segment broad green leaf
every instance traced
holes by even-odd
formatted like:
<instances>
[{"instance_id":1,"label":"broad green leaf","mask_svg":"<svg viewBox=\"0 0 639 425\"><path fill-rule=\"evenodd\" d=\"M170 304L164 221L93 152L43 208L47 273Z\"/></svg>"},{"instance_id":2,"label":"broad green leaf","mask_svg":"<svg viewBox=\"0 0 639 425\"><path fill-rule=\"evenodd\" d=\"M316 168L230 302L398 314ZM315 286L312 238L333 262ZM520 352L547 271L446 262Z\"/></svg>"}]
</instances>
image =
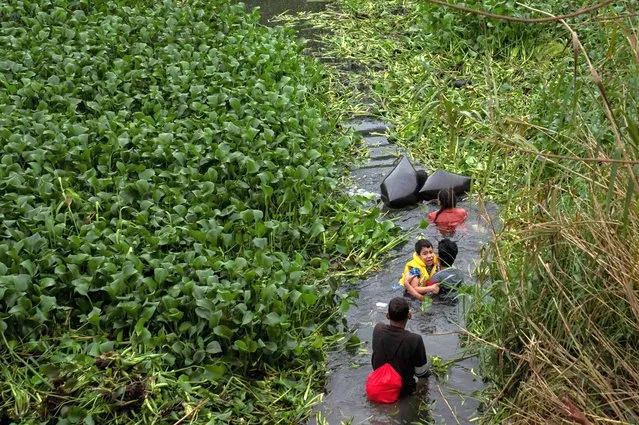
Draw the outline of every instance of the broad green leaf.
<instances>
[{"instance_id":1,"label":"broad green leaf","mask_svg":"<svg viewBox=\"0 0 639 425\"><path fill-rule=\"evenodd\" d=\"M233 335L233 331L229 328L223 325L219 325L213 328L213 330L214 334L226 339L230 339Z\"/></svg>"},{"instance_id":2,"label":"broad green leaf","mask_svg":"<svg viewBox=\"0 0 639 425\"><path fill-rule=\"evenodd\" d=\"M241 108L241 104L239 100L236 98L231 98L230 100L229 98L229 103L235 112L239 112Z\"/></svg>"},{"instance_id":3,"label":"broad green leaf","mask_svg":"<svg viewBox=\"0 0 639 425\"><path fill-rule=\"evenodd\" d=\"M41 295L40 298L40 302L39 306L43 313L45 313L49 311L54 307L56 306L56 297L52 296Z\"/></svg>"},{"instance_id":4,"label":"broad green leaf","mask_svg":"<svg viewBox=\"0 0 639 425\"><path fill-rule=\"evenodd\" d=\"M165 282L169 275L168 271L166 269L162 268L157 268L155 269L154 270L154 279L157 283L161 284L161 283Z\"/></svg>"},{"instance_id":5,"label":"broad green leaf","mask_svg":"<svg viewBox=\"0 0 639 425\"><path fill-rule=\"evenodd\" d=\"M302 299L305 305L310 306L314 304L315 304L318 299L317 295L309 293L306 293L302 294Z\"/></svg>"},{"instance_id":6,"label":"broad green leaf","mask_svg":"<svg viewBox=\"0 0 639 425\"><path fill-rule=\"evenodd\" d=\"M265 249L266 245L267 247L268 240L265 238L254 238L253 241L254 246L259 249Z\"/></svg>"},{"instance_id":7,"label":"broad green leaf","mask_svg":"<svg viewBox=\"0 0 639 425\"><path fill-rule=\"evenodd\" d=\"M234 343L234 348L240 351L248 352L248 347L246 343L244 341L240 340L236 340Z\"/></svg>"},{"instance_id":8,"label":"broad green leaf","mask_svg":"<svg viewBox=\"0 0 639 425\"><path fill-rule=\"evenodd\" d=\"M252 322L254 317L254 316L253 312L249 311L246 311L243 316L241 324L244 325L246 325Z\"/></svg>"},{"instance_id":9,"label":"broad green leaf","mask_svg":"<svg viewBox=\"0 0 639 425\"><path fill-rule=\"evenodd\" d=\"M222 349L220 343L216 341L211 341L208 345L207 343L206 352L207 352L211 354L217 354L222 352Z\"/></svg>"},{"instance_id":10,"label":"broad green leaf","mask_svg":"<svg viewBox=\"0 0 639 425\"><path fill-rule=\"evenodd\" d=\"M270 326L276 326L280 324L281 323L281 319L279 315L278 314L274 312L270 312L263 318L262 322L267 325Z\"/></svg>"},{"instance_id":11,"label":"broad green leaf","mask_svg":"<svg viewBox=\"0 0 639 425\"><path fill-rule=\"evenodd\" d=\"M313 238L324 232L325 232L325 228L321 222L315 222L312 227L311 230L311 238Z\"/></svg>"},{"instance_id":12,"label":"broad green leaf","mask_svg":"<svg viewBox=\"0 0 639 425\"><path fill-rule=\"evenodd\" d=\"M313 205L310 200L307 200L302 207L299 208L299 213L303 215L308 215L313 213Z\"/></svg>"},{"instance_id":13,"label":"broad green leaf","mask_svg":"<svg viewBox=\"0 0 639 425\"><path fill-rule=\"evenodd\" d=\"M215 381L227 378L228 370L226 366L222 363L217 363L219 364L207 365L204 366L206 380Z\"/></svg>"},{"instance_id":14,"label":"broad green leaf","mask_svg":"<svg viewBox=\"0 0 639 425\"><path fill-rule=\"evenodd\" d=\"M20 292L26 292L31 282L31 276L24 274L20 274L18 275L11 275L3 277L0 277L0 284L4 283L8 283L12 286L15 291Z\"/></svg>"},{"instance_id":15,"label":"broad green leaf","mask_svg":"<svg viewBox=\"0 0 639 425\"><path fill-rule=\"evenodd\" d=\"M100 353L105 353L112 352L114 349L114 342L112 341L108 341L101 343L99 346Z\"/></svg>"}]
</instances>

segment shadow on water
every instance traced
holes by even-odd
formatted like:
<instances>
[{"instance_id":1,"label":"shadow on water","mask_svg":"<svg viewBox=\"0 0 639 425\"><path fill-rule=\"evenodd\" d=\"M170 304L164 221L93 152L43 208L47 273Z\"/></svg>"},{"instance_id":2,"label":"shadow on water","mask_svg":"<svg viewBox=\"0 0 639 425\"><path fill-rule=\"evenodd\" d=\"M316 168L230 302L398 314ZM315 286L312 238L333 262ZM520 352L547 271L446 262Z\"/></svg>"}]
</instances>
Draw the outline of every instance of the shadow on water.
<instances>
[{"instance_id":1,"label":"shadow on water","mask_svg":"<svg viewBox=\"0 0 639 425\"><path fill-rule=\"evenodd\" d=\"M414 207L389 211L387 216L403 229L408 238L407 243L396 251L394 257L384 264L381 271L363 280L346 285L344 291L356 290L359 295L358 303L347 312L348 325L362 343L357 349L344 348L330 354L328 366L330 374L324 399L309 424L318 423L317 412L327 424L400 424L423 423L468 424L477 415L478 401L473 398L473 393L482 388L482 381L478 374L478 360L474 358L462 359L451 366L446 380L439 383L433 375L428 380L427 393L408 397L393 405L375 405L367 400L364 387L367 376L371 371L371 344L373 326L379 322L388 322L385 316L390 298L403 295L403 290L392 290L392 284L398 281L405 263L412 257L415 241L422 236L428 239L435 245L444 237L434 225L420 230L419 225L429 212L438 209L433 203L422 203ZM445 362L464 357L458 332L463 325L462 302L435 299L428 311L422 312L418 301L410 300L414 318L408 322L407 329L423 335L428 356L438 356ZM457 204L469 212L467 220L450 238L457 242L460 251L454 264L462 273L466 285L474 283L474 271L482 248L492 237L491 222L497 222L498 207L494 204L487 204L480 209L476 203L466 200ZM373 153L378 148L395 149L380 133L382 123L366 119L354 125L362 133L371 153L370 162L353 171L352 176L358 189L378 194L381 181L392 167L393 159L376 158Z\"/></svg>"}]
</instances>

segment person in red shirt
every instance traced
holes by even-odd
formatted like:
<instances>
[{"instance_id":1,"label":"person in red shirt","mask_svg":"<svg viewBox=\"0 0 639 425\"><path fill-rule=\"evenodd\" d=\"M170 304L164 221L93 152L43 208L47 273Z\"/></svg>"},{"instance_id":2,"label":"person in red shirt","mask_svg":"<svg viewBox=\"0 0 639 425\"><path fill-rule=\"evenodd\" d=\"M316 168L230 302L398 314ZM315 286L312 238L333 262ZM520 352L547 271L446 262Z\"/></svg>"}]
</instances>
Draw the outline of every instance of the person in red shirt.
<instances>
[{"instance_id":1,"label":"person in red shirt","mask_svg":"<svg viewBox=\"0 0 639 425\"><path fill-rule=\"evenodd\" d=\"M458 225L464 222L468 214L463 208L456 208L456 198L452 188L440 190L438 194L438 203L440 207L439 211L434 211L428 214L427 219L436 225L442 234L447 233L452 233Z\"/></svg>"}]
</instances>

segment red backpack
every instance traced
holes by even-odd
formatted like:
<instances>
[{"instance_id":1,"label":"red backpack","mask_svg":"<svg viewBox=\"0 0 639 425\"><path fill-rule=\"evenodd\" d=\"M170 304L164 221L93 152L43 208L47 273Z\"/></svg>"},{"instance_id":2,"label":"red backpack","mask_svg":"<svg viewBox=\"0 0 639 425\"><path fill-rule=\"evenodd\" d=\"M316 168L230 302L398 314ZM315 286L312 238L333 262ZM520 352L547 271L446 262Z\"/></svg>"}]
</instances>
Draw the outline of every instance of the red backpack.
<instances>
[{"instance_id":1,"label":"red backpack","mask_svg":"<svg viewBox=\"0 0 639 425\"><path fill-rule=\"evenodd\" d=\"M393 403L398 400L402 386L402 379L400 374L395 370L391 364L387 362L380 367L371 372L368 377L366 383L366 391L368 399L374 402L381 403ZM395 352L395 356L401 345L401 341Z\"/></svg>"}]
</instances>

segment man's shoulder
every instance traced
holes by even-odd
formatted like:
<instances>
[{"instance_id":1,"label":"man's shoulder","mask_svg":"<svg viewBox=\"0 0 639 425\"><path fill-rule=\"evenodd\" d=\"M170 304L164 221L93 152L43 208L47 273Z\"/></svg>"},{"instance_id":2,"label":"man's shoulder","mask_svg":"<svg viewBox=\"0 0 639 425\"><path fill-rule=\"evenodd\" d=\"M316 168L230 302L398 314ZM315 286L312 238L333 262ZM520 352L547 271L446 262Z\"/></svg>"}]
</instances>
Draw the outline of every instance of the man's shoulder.
<instances>
[{"instance_id":1,"label":"man's shoulder","mask_svg":"<svg viewBox=\"0 0 639 425\"><path fill-rule=\"evenodd\" d=\"M450 267L436 273L431 279L432 281L439 282L450 280L457 281L462 279L458 269L454 267Z\"/></svg>"},{"instance_id":2,"label":"man's shoulder","mask_svg":"<svg viewBox=\"0 0 639 425\"><path fill-rule=\"evenodd\" d=\"M375 325L374 329L374 333L379 333L392 334L402 339L411 340L409 341L417 340L421 340L421 335L412 332L404 328L395 327L389 324L387 324L380 322Z\"/></svg>"},{"instance_id":3,"label":"man's shoulder","mask_svg":"<svg viewBox=\"0 0 639 425\"><path fill-rule=\"evenodd\" d=\"M373 330L373 333L379 336L383 337L392 335L397 333L395 329L389 324L383 323L384 322L380 322L375 325L375 326Z\"/></svg>"},{"instance_id":4,"label":"man's shoulder","mask_svg":"<svg viewBox=\"0 0 639 425\"><path fill-rule=\"evenodd\" d=\"M374 330L384 330L388 328L388 325L380 322L375 325Z\"/></svg>"},{"instance_id":5,"label":"man's shoulder","mask_svg":"<svg viewBox=\"0 0 639 425\"><path fill-rule=\"evenodd\" d=\"M402 336L405 340L411 343L416 344L422 342L423 342L422 336L420 334L409 331L405 329L404 331L405 331Z\"/></svg>"}]
</instances>

